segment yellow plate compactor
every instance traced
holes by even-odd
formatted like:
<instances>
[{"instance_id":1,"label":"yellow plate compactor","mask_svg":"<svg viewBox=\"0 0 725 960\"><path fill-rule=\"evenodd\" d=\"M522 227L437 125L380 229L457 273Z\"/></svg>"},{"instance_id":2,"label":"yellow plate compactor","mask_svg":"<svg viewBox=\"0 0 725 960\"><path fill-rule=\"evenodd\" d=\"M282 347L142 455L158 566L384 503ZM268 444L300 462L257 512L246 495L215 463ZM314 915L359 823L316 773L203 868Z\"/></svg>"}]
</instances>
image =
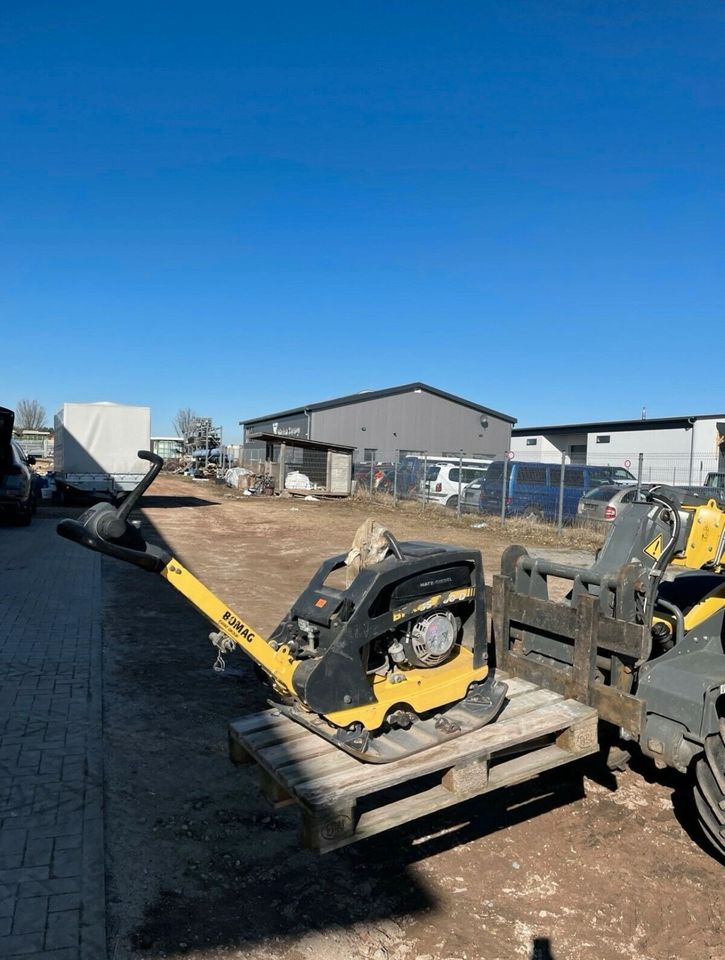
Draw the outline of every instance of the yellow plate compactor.
<instances>
[{"instance_id":1,"label":"yellow plate compactor","mask_svg":"<svg viewBox=\"0 0 725 960\"><path fill-rule=\"evenodd\" d=\"M431 542L399 542L387 531L379 531L384 540L380 562L362 566L346 588L332 586L327 581L346 564L345 553L326 560L268 640L163 549L147 542L128 515L163 467L163 459L144 450L138 455L153 466L121 507L102 502L91 507L76 520L66 518L57 525L59 534L88 548L161 575L217 627L210 637L221 654L239 647L267 674L280 711L361 760L381 763L408 756L477 729L495 718L503 705L507 687L489 675L481 553Z\"/></svg>"}]
</instances>

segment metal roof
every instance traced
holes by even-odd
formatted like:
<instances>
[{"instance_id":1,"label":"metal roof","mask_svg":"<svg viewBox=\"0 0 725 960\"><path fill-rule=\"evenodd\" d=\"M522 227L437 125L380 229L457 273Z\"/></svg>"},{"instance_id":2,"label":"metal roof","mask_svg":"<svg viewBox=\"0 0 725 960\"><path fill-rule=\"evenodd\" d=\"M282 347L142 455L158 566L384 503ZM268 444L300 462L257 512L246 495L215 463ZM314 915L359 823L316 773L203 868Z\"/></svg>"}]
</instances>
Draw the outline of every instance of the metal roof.
<instances>
[{"instance_id":1,"label":"metal roof","mask_svg":"<svg viewBox=\"0 0 725 960\"><path fill-rule=\"evenodd\" d=\"M364 391L330 400L308 404L241 421L240 424L248 426L254 423L296 414L302 414L357 403L418 391L423 391L464 406L479 412L493 416L513 424L517 422L516 418L441 390L421 382L415 382L385 389Z\"/></svg>"},{"instance_id":2,"label":"metal roof","mask_svg":"<svg viewBox=\"0 0 725 960\"><path fill-rule=\"evenodd\" d=\"M519 427L512 429L512 436L522 436L530 434L558 434L579 432L585 433L610 430L615 431L639 431L651 429L662 429L685 428L692 425L692 421L725 418L725 414L717 413L713 414L685 415L681 416L641 419L604 421L524 427Z\"/></svg>"}]
</instances>

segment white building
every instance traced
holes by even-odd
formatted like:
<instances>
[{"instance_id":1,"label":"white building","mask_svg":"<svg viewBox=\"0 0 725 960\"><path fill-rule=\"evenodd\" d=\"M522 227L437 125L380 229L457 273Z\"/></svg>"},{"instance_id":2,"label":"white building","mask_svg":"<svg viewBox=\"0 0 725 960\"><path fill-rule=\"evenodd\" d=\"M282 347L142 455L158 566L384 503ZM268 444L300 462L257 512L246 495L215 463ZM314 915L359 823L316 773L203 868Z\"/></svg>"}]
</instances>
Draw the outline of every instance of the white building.
<instances>
[{"instance_id":1,"label":"white building","mask_svg":"<svg viewBox=\"0 0 725 960\"><path fill-rule=\"evenodd\" d=\"M544 462L560 462L563 454L567 462L615 465L628 467L636 476L642 457L642 481L700 484L708 471L725 470L725 413L635 420L608 421L514 428L512 432L511 449L517 459Z\"/></svg>"}]
</instances>

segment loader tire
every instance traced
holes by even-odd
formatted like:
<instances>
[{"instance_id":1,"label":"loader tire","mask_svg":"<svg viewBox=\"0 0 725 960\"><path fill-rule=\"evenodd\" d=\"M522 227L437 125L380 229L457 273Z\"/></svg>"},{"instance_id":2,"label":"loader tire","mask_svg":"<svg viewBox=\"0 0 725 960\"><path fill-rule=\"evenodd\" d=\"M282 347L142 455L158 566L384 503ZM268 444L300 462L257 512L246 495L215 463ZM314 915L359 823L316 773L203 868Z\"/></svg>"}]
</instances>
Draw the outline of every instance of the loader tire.
<instances>
[{"instance_id":1,"label":"loader tire","mask_svg":"<svg viewBox=\"0 0 725 960\"><path fill-rule=\"evenodd\" d=\"M725 717L721 717L719 724L719 732L713 734L706 739L703 755L698 759L695 769L694 797L700 825L707 839L721 857L725 861Z\"/></svg>"}]
</instances>

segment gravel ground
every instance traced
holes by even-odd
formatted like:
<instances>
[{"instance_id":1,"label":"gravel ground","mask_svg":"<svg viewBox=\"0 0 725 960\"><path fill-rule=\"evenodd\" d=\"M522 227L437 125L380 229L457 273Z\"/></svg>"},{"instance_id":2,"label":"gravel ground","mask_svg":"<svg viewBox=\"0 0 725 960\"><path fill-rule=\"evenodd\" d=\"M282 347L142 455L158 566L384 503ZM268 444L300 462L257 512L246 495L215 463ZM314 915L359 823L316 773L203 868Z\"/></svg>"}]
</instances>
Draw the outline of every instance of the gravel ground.
<instances>
[{"instance_id":1,"label":"gravel ground","mask_svg":"<svg viewBox=\"0 0 725 960\"><path fill-rule=\"evenodd\" d=\"M288 960L463 960L550 956L562 960L723 958L723 868L697 845L686 780L637 760L627 772L611 775L597 757L510 790L469 802L321 858L300 849L297 814L292 807L274 813L259 799L253 767L233 768L227 760L226 727L229 719L265 707L265 691L248 662L235 655L228 676L214 675L208 624L158 577L104 559L104 679L109 955L113 960L170 957ZM175 555L263 632L270 631L324 557L346 549L369 510L365 504L227 497L219 487L162 476L144 504L150 535L171 545ZM481 547L489 579L507 542L495 525L476 529L413 509L394 514L382 508L382 518L400 538L438 539Z\"/></svg>"}]
</instances>

